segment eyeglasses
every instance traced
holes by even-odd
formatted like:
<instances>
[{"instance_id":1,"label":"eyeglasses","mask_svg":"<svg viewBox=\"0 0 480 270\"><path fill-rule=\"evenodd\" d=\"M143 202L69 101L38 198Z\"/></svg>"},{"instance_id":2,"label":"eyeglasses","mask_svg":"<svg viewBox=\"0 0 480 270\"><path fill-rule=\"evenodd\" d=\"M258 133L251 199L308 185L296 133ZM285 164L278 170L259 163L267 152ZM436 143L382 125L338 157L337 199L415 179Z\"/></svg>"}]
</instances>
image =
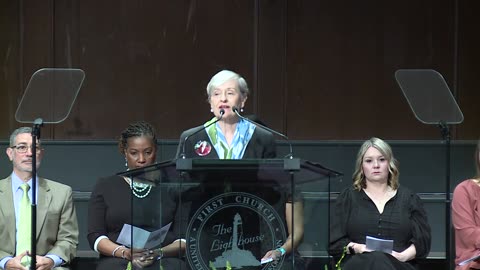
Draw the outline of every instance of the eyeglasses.
<instances>
[{"instance_id":1,"label":"eyeglasses","mask_svg":"<svg viewBox=\"0 0 480 270\"><path fill-rule=\"evenodd\" d=\"M30 144L30 146L23 144L18 145L12 146L9 148L16 149L17 152L22 154L27 153L28 149L32 150L32 146ZM39 146L41 145L37 145L36 149L36 153L39 154L43 149Z\"/></svg>"}]
</instances>

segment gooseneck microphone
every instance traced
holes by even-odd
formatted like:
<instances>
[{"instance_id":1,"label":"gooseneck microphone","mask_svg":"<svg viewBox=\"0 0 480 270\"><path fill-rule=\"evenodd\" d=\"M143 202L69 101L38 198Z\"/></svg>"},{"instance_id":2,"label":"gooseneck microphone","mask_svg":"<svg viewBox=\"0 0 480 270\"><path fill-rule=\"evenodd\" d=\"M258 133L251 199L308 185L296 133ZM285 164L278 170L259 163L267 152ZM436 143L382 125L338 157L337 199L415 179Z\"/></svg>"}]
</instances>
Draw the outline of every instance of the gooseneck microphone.
<instances>
[{"instance_id":1,"label":"gooseneck microphone","mask_svg":"<svg viewBox=\"0 0 480 270\"><path fill-rule=\"evenodd\" d=\"M293 154L292 145L287 136L279 132L267 127L248 118L241 115L240 115L239 111L237 107L233 107L232 109L235 114L242 119L247 121L266 130L279 136L286 140L289 146L289 154L284 157L287 158L293 159Z\"/></svg>"},{"instance_id":2,"label":"gooseneck microphone","mask_svg":"<svg viewBox=\"0 0 480 270\"><path fill-rule=\"evenodd\" d=\"M191 134L186 136L183 142L182 151L181 155L180 155L182 159L185 159L186 157L185 150L186 152L186 143L189 138L194 135L200 132L206 128L216 123L222 119L224 114L225 114L225 110L224 109L220 109L219 113L220 115L221 116L214 121L205 126L204 127L197 130Z\"/></svg>"}]
</instances>

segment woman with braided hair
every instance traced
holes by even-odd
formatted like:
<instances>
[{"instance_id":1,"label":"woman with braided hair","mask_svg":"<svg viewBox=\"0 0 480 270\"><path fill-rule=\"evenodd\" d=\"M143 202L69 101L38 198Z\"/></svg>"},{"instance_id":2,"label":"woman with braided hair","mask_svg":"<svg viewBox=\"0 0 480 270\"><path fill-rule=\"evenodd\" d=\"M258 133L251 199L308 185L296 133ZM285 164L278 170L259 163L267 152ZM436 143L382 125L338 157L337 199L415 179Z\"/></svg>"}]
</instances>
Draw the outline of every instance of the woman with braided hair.
<instances>
[{"instance_id":1,"label":"woman with braided hair","mask_svg":"<svg viewBox=\"0 0 480 270\"><path fill-rule=\"evenodd\" d=\"M118 269L126 269L128 264L132 259L131 249L116 242L124 224L132 224L132 221L141 223L132 225L151 230L156 229L173 221L176 210L175 199L171 197L173 193L161 191L161 198L158 197L158 192L151 192L153 186L132 181L129 177L115 175L99 179L94 189L89 203L88 224L88 240L92 249L101 254L97 269L113 270ZM121 134L118 145L120 153L125 156L125 164L128 170L140 168L154 164L156 160L157 147L155 130L149 123L141 121L130 124ZM174 257L183 252L184 247L183 240L174 238L172 233L168 233L164 241L165 246L143 259L140 263L142 267L150 267L159 269L158 262L162 257ZM183 261L174 258L161 259L162 265L164 269L179 269ZM149 211L140 207L146 205L158 204L161 199L161 219L157 211ZM139 213L144 216L139 220L132 218L132 213ZM142 203L132 203L132 197ZM170 261L172 266L168 267Z\"/></svg>"}]
</instances>

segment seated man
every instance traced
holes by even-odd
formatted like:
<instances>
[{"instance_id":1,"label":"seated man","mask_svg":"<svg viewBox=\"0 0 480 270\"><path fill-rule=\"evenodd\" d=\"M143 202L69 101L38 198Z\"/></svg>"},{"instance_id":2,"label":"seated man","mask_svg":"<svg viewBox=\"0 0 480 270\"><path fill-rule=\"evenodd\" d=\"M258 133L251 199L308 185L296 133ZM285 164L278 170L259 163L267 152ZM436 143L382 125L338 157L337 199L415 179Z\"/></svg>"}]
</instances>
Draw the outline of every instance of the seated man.
<instances>
[{"instance_id":1,"label":"seated man","mask_svg":"<svg viewBox=\"0 0 480 270\"><path fill-rule=\"evenodd\" d=\"M13 173L5 179L0 180L0 242L0 269L26 269L30 266L31 234L31 204L32 192L30 188L32 184L32 147L31 127L22 127L14 131L10 137L10 144L6 152L13 165ZM72 199L72 189L68 186L49 180L37 177L36 199L37 203L37 223L36 270L43 270L58 267L70 262L74 258L78 241L78 229L77 218ZM37 170L42 160L43 150L39 142L36 150Z\"/></svg>"}]
</instances>

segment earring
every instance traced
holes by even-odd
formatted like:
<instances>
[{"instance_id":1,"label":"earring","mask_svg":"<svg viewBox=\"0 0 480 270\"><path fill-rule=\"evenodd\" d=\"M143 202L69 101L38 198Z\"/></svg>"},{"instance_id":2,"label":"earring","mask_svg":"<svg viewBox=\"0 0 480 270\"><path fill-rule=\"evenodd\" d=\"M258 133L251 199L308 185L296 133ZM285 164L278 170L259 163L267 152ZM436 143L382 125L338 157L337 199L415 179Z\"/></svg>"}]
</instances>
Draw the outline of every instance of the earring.
<instances>
[{"instance_id":1,"label":"earring","mask_svg":"<svg viewBox=\"0 0 480 270\"><path fill-rule=\"evenodd\" d=\"M128 163L126 157L125 159L125 166L127 169L128 171Z\"/></svg>"},{"instance_id":2,"label":"earring","mask_svg":"<svg viewBox=\"0 0 480 270\"><path fill-rule=\"evenodd\" d=\"M210 112L213 112L213 108L212 109L211 107Z\"/></svg>"},{"instance_id":3,"label":"earring","mask_svg":"<svg viewBox=\"0 0 480 270\"><path fill-rule=\"evenodd\" d=\"M242 112L244 111L243 107L239 110Z\"/></svg>"}]
</instances>

